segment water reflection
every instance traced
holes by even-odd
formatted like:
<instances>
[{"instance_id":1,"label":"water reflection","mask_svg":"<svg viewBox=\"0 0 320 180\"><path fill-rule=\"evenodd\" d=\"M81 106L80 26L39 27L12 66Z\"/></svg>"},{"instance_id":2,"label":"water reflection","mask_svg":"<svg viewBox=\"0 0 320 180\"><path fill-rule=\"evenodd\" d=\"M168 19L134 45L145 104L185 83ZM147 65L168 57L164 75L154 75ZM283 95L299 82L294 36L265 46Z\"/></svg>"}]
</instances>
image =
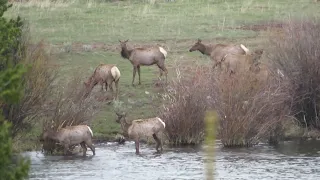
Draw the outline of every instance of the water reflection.
<instances>
[{"instance_id":1,"label":"water reflection","mask_svg":"<svg viewBox=\"0 0 320 180\"><path fill-rule=\"evenodd\" d=\"M124 145L110 144L102 144L96 147L97 156L91 156L90 151L87 157L77 156L70 157L56 156L44 156L39 152L30 152L26 154L30 157L32 161L30 179L71 179L89 179L96 180L100 179L117 180L125 180L129 179L146 180L154 179L163 180L179 179L194 180L204 179L204 166L203 149L200 147L195 147L173 148L165 147L163 154L155 153L154 147L148 147L142 144L140 156L135 155L134 144L130 142ZM252 148L234 149L225 149L218 143L216 147L216 179L303 179L320 179L320 160L319 156L320 146L320 142L286 142L274 148L266 145L260 145Z\"/></svg>"}]
</instances>

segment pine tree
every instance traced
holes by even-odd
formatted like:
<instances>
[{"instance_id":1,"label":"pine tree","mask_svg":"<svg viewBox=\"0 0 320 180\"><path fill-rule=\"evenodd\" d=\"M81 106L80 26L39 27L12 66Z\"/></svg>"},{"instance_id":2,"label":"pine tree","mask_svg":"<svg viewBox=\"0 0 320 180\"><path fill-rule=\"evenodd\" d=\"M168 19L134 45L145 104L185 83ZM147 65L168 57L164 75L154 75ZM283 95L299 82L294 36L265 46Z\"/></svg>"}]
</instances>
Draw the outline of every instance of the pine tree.
<instances>
[{"instance_id":1,"label":"pine tree","mask_svg":"<svg viewBox=\"0 0 320 180\"><path fill-rule=\"evenodd\" d=\"M21 36L21 30L22 24L20 18L18 18L15 20L6 20L3 16L4 12L11 7L6 0L0 0L0 106L7 103L17 103L21 96L21 92L22 76L25 71L24 67L18 64L18 60L17 55L19 43L19 39ZM29 161L19 157L17 162L13 162L12 144L12 140L10 132L11 123L6 121L0 112L0 180L17 180L24 179L28 176L29 166Z\"/></svg>"}]
</instances>

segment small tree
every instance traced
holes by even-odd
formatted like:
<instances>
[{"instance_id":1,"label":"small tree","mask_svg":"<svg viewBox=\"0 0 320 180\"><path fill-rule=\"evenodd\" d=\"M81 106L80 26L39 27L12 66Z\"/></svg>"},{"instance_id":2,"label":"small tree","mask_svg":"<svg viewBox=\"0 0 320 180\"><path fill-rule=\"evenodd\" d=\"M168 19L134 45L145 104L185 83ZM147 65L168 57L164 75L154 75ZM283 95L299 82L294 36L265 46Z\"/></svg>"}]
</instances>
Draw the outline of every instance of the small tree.
<instances>
[{"instance_id":1,"label":"small tree","mask_svg":"<svg viewBox=\"0 0 320 180\"><path fill-rule=\"evenodd\" d=\"M21 35L21 28L22 24L20 18L13 20L8 21L2 17L5 11L11 6L7 4L7 0L0 0L0 107L6 104L13 104L18 102L22 96L21 90L22 88L22 76L26 69L21 65L18 64L19 54L16 52L21 52L18 47ZM21 158L15 163L12 162L13 157L12 150L11 127L11 123L5 120L5 119L0 112L0 180L18 180L26 178L28 176L29 166L29 162Z\"/></svg>"},{"instance_id":2,"label":"small tree","mask_svg":"<svg viewBox=\"0 0 320 180\"><path fill-rule=\"evenodd\" d=\"M1 143L0 150L0 180L18 180L26 178L28 176L29 166L29 161L24 160L23 158L19 158L19 160L16 164L12 162L13 157L12 150L12 141L11 137L10 132L11 123L4 120L3 116L0 113L0 145ZM4 71L0 71L0 104L5 103L14 103L18 102L21 95L21 77L24 72L24 68L21 66L16 66L15 68L11 68Z\"/></svg>"}]
</instances>

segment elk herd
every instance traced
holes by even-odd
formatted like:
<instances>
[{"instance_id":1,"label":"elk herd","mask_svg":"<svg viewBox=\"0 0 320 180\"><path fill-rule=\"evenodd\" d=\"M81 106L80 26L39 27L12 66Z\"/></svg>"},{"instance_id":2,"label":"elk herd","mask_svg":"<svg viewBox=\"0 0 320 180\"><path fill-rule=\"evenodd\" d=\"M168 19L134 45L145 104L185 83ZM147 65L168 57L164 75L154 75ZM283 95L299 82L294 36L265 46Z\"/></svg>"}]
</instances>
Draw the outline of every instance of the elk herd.
<instances>
[{"instance_id":1,"label":"elk herd","mask_svg":"<svg viewBox=\"0 0 320 180\"><path fill-rule=\"evenodd\" d=\"M220 69L225 70L231 76L236 73L239 68L244 68L247 70L257 74L263 74L263 76L268 77L269 67L259 61L263 53L263 49L258 49L252 52L242 44L238 45L230 44L219 44L205 45L199 38L196 43L189 49L189 52L198 51L210 57L213 63L212 67L216 69L218 65ZM161 47L139 48L128 49L127 44L128 40L124 41L119 40L121 48L120 54L122 58L129 60L133 67L132 84L134 87L134 83L136 72L138 72L139 80L139 84L141 84L141 75L140 66L146 66L157 65L160 71L159 76L160 80L164 72L167 81L167 77L168 71L165 65L165 60L167 56L167 51ZM116 122L120 123L122 129L130 139L135 141L136 154L139 154L139 141L142 135L143 136L153 137L156 143L156 151L162 151L162 143L158 136L159 133L164 131L165 127L165 122L158 117L128 121L125 113L120 114L116 111L117 118ZM66 156L69 147L80 144L83 150L83 156L86 156L87 146L88 146L95 156L95 148L92 143L93 132L89 126L85 125L79 125L77 126L70 126L62 128L57 131L49 130L44 130L39 140L43 141L49 139L53 140L61 144L64 148L64 153ZM86 91L85 96L86 98L97 84L101 84L101 91L109 89L113 92L113 83L115 84L116 92L113 98L118 99L119 93L119 82L121 74L117 66L113 64L99 64L96 68L91 76L84 83ZM283 76L280 70L276 71Z\"/></svg>"}]
</instances>

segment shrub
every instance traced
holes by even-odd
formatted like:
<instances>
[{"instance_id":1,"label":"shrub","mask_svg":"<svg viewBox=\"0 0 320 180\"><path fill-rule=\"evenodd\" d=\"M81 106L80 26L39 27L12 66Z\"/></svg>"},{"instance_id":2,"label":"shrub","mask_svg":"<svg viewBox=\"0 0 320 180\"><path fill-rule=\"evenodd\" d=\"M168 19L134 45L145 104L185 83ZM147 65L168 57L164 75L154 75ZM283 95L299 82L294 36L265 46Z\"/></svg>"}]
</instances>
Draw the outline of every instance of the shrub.
<instances>
[{"instance_id":1,"label":"shrub","mask_svg":"<svg viewBox=\"0 0 320 180\"><path fill-rule=\"evenodd\" d=\"M320 81L320 71L319 73L320 65L320 23L318 19L304 19L300 21L293 20L288 23L281 38L281 42L277 36L276 40L271 39L271 42L274 47L270 56L274 67L281 69L287 77L291 85L291 93L294 98L293 101L293 109L292 114L300 121L301 125L320 129L319 111L320 105L320 91L319 87Z\"/></svg>"},{"instance_id":2,"label":"shrub","mask_svg":"<svg viewBox=\"0 0 320 180\"><path fill-rule=\"evenodd\" d=\"M13 138L17 133L21 131L31 129L31 122L42 117L44 111L43 107L50 97L51 97L54 86L56 75L56 67L52 64L48 55L45 50L44 43L40 42L35 45L27 45L28 40L25 38L25 55L23 55L24 58L19 62L28 68L23 78L21 85L23 88L23 96L18 103L14 104L8 103L3 105L2 107L5 118L12 123L12 132Z\"/></svg>"},{"instance_id":3,"label":"shrub","mask_svg":"<svg viewBox=\"0 0 320 180\"><path fill-rule=\"evenodd\" d=\"M238 70L235 75L230 77L228 73L222 73L212 79L212 86L211 95L213 98L212 104L219 114L220 120L220 127L218 131L222 143L225 147L252 146L258 143L259 141L268 137L277 130L285 116L289 113L290 107L290 97L288 93L288 88L287 83L283 80L279 81L279 79L271 77L269 80L263 81L259 80L257 75L250 71Z\"/></svg>"},{"instance_id":4,"label":"shrub","mask_svg":"<svg viewBox=\"0 0 320 180\"><path fill-rule=\"evenodd\" d=\"M177 66L175 69L177 73L177 78L174 80L166 87L162 97L165 103L160 111L160 117L165 121L166 125L166 132L170 144L174 145L197 144L201 143L204 139L204 118L205 112L208 106L206 93L207 95L208 93L207 85L209 84L206 78L209 75L205 73L209 71L202 66L192 67L185 71Z\"/></svg>"}]
</instances>

